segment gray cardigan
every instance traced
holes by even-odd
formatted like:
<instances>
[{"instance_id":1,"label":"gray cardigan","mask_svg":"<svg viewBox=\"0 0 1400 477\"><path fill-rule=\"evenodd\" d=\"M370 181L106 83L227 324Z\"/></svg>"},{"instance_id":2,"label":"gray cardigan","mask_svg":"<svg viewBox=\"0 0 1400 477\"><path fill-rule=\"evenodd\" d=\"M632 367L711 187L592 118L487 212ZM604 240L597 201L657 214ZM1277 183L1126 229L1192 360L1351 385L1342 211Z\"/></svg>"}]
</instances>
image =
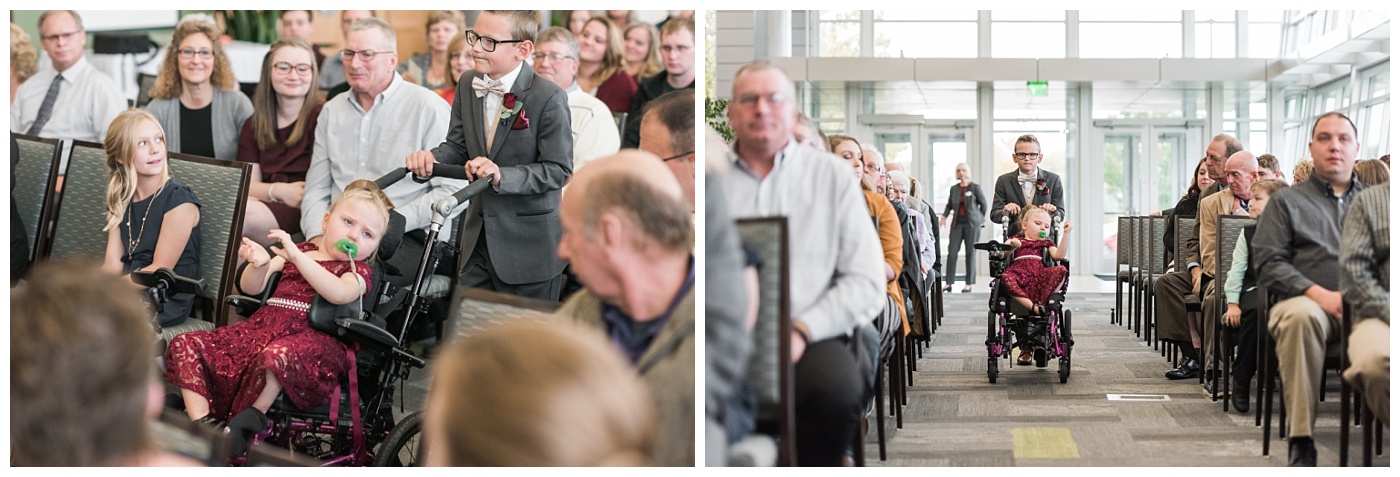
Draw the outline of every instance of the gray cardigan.
<instances>
[{"instance_id":1,"label":"gray cardigan","mask_svg":"<svg viewBox=\"0 0 1400 477\"><path fill-rule=\"evenodd\" d=\"M239 90L223 90L215 88L211 105L212 133L216 159L232 161L236 159L238 137L244 122L253 112L251 101ZM178 97L162 99L152 99L146 107L147 111L154 115L165 131L168 150L172 152L182 152L180 141L180 105Z\"/></svg>"}]
</instances>

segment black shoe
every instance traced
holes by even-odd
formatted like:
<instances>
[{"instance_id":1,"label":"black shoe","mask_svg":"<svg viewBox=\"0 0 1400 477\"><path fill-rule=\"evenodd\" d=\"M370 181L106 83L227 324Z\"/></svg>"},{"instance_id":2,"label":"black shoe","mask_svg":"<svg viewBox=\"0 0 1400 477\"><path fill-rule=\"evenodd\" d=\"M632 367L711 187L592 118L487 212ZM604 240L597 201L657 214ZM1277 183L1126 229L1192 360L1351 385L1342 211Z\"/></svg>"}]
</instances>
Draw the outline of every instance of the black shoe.
<instances>
[{"instance_id":1,"label":"black shoe","mask_svg":"<svg viewBox=\"0 0 1400 477\"><path fill-rule=\"evenodd\" d=\"M1247 380L1243 384L1235 383L1231 389L1231 404L1236 411L1242 413L1248 413L1250 409L1250 399L1249 395L1251 390Z\"/></svg>"},{"instance_id":2,"label":"black shoe","mask_svg":"<svg viewBox=\"0 0 1400 477\"><path fill-rule=\"evenodd\" d=\"M1197 378L1201 370L1198 362L1194 359L1189 359L1178 367L1165 373L1166 379L1176 380Z\"/></svg>"},{"instance_id":3,"label":"black shoe","mask_svg":"<svg viewBox=\"0 0 1400 477\"><path fill-rule=\"evenodd\" d=\"M232 456L241 456L246 452L248 443L252 436L262 432L269 428L270 423L265 414L255 408L248 408L231 419L228 426L228 432L232 434L231 439L230 451Z\"/></svg>"},{"instance_id":4,"label":"black shoe","mask_svg":"<svg viewBox=\"0 0 1400 477\"><path fill-rule=\"evenodd\" d=\"M1202 395L1209 399L1218 399L1223 397L1223 389L1218 389L1212 390L1213 384L1211 383L1202 383Z\"/></svg>"},{"instance_id":5,"label":"black shoe","mask_svg":"<svg viewBox=\"0 0 1400 477\"><path fill-rule=\"evenodd\" d=\"M1288 467L1316 467L1316 451L1312 437L1295 437L1289 439L1289 454Z\"/></svg>"}]
</instances>

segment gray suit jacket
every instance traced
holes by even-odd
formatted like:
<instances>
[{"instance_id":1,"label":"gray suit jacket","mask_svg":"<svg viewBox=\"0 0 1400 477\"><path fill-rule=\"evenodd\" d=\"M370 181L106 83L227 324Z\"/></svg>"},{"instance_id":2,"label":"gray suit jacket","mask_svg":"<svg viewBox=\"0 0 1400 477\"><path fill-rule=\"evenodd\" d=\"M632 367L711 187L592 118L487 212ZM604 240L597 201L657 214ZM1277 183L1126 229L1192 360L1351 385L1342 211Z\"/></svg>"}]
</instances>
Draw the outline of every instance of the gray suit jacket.
<instances>
[{"instance_id":1,"label":"gray suit jacket","mask_svg":"<svg viewBox=\"0 0 1400 477\"><path fill-rule=\"evenodd\" d=\"M237 141L243 124L253 111L253 107L248 97L238 90L223 90L215 88L211 108L211 128L216 159L232 161L237 159ZM165 132L168 149L172 152L182 152L180 137L180 104L178 98L154 99L146 106L146 110L156 117Z\"/></svg>"},{"instance_id":2,"label":"gray suit jacket","mask_svg":"<svg viewBox=\"0 0 1400 477\"><path fill-rule=\"evenodd\" d=\"M966 207L969 221L973 229L980 229L988 214L985 196L978 183L969 183L968 191L970 195L964 196L961 191L960 183L955 183L950 189L949 196L942 216L946 218L956 213L960 204L966 199Z\"/></svg>"},{"instance_id":3,"label":"gray suit jacket","mask_svg":"<svg viewBox=\"0 0 1400 477\"><path fill-rule=\"evenodd\" d=\"M562 188L572 173L573 154L570 112L566 93L555 84L537 75L525 64L510 90L522 104L521 112L498 124L489 155L485 150L483 99L474 95L471 79L485 75L474 70L466 73L456 90L448 133L444 142L432 151L437 161L448 164L463 164L475 157L488 156L500 169L500 185L472 199L465 214L460 245L463 254L470 254L483 232L493 267L500 278L508 284L524 284L548 280L562 273L565 264L556 253L562 234L558 208ZM525 129L512 130L514 124L527 120Z\"/></svg>"},{"instance_id":4,"label":"gray suit jacket","mask_svg":"<svg viewBox=\"0 0 1400 477\"><path fill-rule=\"evenodd\" d=\"M1021 186L1018 180L1019 170L1014 170L998 177L995 188L994 198L991 213L991 218L995 223L1000 223L1005 212L1002 208L1008 203L1015 203L1024 209L1026 205ZM1044 189L1037 187L1033 194L1032 205L1054 204L1062 217L1068 218L1064 202L1064 194L1059 176L1044 169L1038 168L1037 182L1044 180ZM1018 217L1009 217L1009 235L1013 237L1021 233Z\"/></svg>"}]
</instances>

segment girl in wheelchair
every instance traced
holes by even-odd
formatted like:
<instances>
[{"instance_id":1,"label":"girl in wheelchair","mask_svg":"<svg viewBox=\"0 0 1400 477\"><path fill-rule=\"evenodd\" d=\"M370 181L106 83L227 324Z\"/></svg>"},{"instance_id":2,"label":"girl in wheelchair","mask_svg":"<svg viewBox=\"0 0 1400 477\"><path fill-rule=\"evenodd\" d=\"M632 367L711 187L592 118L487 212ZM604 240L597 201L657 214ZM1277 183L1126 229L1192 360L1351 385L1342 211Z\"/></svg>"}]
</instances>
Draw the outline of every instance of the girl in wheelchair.
<instances>
[{"instance_id":1,"label":"girl in wheelchair","mask_svg":"<svg viewBox=\"0 0 1400 477\"><path fill-rule=\"evenodd\" d=\"M281 391L299 408L312 409L329 401L338 383L338 377L347 372L351 363L345 345L333 337L312 329L307 314L315 294L336 305L355 302L370 290L371 268L365 259L352 260L356 257L372 257L387 226L392 203L372 181L361 180L351 183L323 219L324 235L296 245L284 230L272 230L268 237L283 245L272 258L265 249L245 237L239 255L249 264L239 284L244 293L261 293L272 272L282 271L282 278L266 304L245 321L208 332L201 331L182 334L171 342L165 358L167 380L181 389L187 415L196 422L218 425L237 413L227 426L239 434L234 436L234 454L240 454L248 436L269 428L266 413Z\"/></svg>"},{"instance_id":2,"label":"girl in wheelchair","mask_svg":"<svg viewBox=\"0 0 1400 477\"><path fill-rule=\"evenodd\" d=\"M1008 239L1007 244L1014 247L1012 263L1007 267L999 281L1007 294L1034 316L1045 316L1044 307L1051 295L1062 288L1068 277L1068 270L1064 265L1046 266L1042 262L1042 252L1047 251L1054 260L1063 260L1067 253L1068 235L1073 225L1065 221L1058 245L1048 239L1051 225L1050 213L1038 207L1025 208L1019 217L1023 235ZM1018 364L1030 364L1033 350L1023 349L1018 358Z\"/></svg>"}]
</instances>

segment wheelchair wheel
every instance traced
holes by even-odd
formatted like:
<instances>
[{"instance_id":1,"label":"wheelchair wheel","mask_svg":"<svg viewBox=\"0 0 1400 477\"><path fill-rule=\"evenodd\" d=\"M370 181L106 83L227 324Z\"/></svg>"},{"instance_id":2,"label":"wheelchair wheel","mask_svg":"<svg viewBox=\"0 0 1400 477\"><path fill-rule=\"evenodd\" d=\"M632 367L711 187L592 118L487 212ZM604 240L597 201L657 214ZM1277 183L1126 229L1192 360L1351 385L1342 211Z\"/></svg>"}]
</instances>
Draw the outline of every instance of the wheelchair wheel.
<instances>
[{"instance_id":1,"label":"wheelchair wheel","mask_svg":"<svg viewBox=\"0 0 1400 477\"><path fill-rule=\"evenodd\" d=\"M418 411L407 416L393 428L385 440L380 446L373 460L373 467L417 467L422 465L423 454L421 453L422 445L422 412Z\"/></svg>"},{"instance_id":2,"label":"wheelchair wheel","mask_svg":"<svg viewBox=\"0 0 1400 477\"><path fill-rule=\"evenodd\" d=\"M1071 365L1070 358L1066 356L1059 359L1059 368L1058 375L1060 383L1066 383L1070 374L1070 367Z\"/></svg>"},{"instance_id":3,"label":"wheelchair wheel","mask_svg":"<svg viewBox=\"0 0 1400 477\"><path fill-rule=\"evenodd\" d=\"M997 358L993 357L988 358L987 365L987 373L988 379L990 384L995 384L997 380L998 372L998 367Z\"/></svg>"}]
</instances>

